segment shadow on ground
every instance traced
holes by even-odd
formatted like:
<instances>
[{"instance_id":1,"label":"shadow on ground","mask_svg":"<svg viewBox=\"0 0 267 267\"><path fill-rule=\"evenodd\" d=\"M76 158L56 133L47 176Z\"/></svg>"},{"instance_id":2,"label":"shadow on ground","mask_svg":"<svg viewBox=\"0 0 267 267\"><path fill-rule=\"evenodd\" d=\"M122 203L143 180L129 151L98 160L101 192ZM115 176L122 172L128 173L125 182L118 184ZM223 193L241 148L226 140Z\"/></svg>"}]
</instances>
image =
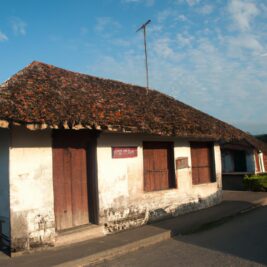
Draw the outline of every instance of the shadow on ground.
<instances>
[{"instance_id":1,"label":"shadow on ground","mask_svg":"<svg viewBox=\"0 0 267 267\"><path fill-rule=\"evenodd\" d=\"M208 225L201 231L196 232L192 234L174 237L175 240L197 246L229 254L244 259L262 264L267 265L267 207L265 206L232 218L222 222Z\"/></svg>"}]
</instances>

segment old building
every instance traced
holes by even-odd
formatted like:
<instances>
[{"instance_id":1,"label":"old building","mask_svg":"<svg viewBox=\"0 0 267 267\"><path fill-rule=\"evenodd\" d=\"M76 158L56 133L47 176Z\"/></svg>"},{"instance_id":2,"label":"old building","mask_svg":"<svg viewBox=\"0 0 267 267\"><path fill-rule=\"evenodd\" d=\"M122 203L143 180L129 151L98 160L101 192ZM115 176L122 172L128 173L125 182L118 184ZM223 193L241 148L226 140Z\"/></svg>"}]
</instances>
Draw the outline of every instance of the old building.
<instances>
[{"instance_id":1,"label":"old building","mask_svg":"<svg viewBox=\"0 0 267 267\"><path fill-rule=\"evenodd\" d=\"M141 225L168 216L173 216L214 205L221 201L221 157L220 146L221 142L245 141L255 148L259 145L251 136L225 123L159 92L120 82L102 79L65 70L39 62L34 62L0 86L0 191L0 217L2 237L10 242L11 251L16 252L47 245L55 245L84 238L88 238Z\"/></svg>"},{"instance_id":2,"label":"old building","mask_svg":"<svg viewBox=\"0 0 267 267\"><path fill-rule=\"evenodd\" d=\"M265 167L264 160L265 156L260 149L255 148L254 146L248 143L240 142L235 143L230 143L221 145L222 163L222 170L223 174L234 173L261 173L265 172ZM264 146L261 143L258 147Z\"/></svg>"}]
</instances>

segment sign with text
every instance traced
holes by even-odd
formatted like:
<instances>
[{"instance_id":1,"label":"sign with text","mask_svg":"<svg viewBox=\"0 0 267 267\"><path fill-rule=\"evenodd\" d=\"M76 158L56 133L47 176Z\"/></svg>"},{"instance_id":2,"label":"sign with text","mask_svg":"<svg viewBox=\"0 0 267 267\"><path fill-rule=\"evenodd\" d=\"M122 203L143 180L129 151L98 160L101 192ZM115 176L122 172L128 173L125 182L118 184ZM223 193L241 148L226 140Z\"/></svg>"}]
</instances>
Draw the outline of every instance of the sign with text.
<instances>
[{"instance_id":1,"label":"sign with text","mask_svg":"<svg viewBox=\"0 0 267 267\"><path fill-rule=\"evenodd\" d=\"M137 147L112 147L112 158L128 158L137 157Z\"/></svg>"}]
</instances>

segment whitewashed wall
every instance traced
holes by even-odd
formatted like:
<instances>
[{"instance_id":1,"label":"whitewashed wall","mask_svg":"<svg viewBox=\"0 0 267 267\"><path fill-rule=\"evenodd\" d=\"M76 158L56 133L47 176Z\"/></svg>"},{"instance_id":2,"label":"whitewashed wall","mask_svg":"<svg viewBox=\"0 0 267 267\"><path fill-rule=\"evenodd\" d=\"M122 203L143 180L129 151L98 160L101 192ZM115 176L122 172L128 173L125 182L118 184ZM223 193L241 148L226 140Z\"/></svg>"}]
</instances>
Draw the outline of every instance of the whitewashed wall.
<instances>
[{"instance_id":1,"label":"whitewashed wall","mask_svg":"<svg viewBox=\"0 0 267 267\"><path fill-rule=\"evenodd\" d=\"M216 172L217 182L199 185L192 185L191 170L191 158L189 142L185 140L168 138L155 138L139 135L101 134L97 142L98 179L100 223L105 225L108 232L112 232L139 225L166 216L180 214L219 203L221 199L221 158L219 146L215 145L214 149L216 164ZM54 243L55 234L53 182L52 171L52 140L50 131L31 131L18 127L12 130L9 154L10 166L10 199L12 250L17 251ZM142 145L143 141L154 141L175 141L174 157L189 157L189 167L184 169L176 170L177 188L173 189L154 192L143 192L143 154ZM118 159L112 159L112 146L138 146L138 156L134 158Z\"/></svg>"},{"instance_id":2,"label":"whitewashed wall","mask_svg":"<svg viewBox=\"0 0 267 267\"><path fill-rule=\"evenodd\" d=\"M106 225L106 229L110 232L127 228L145 223L149 220L153 220L163 216L175 215L191 211L196 209L210 206L217 203L221 200L221 161L220 148L216 145L214 149L216 164L216 172L217 182L213 183L197 185L192 185L190 145L188 141L169 138L152 138L147 136L135 135L101 134L98 140L97 154L98 162L99 207L100 211L100 222ZM178 184L178 188L166 190L150 192L144 192L143 187L143 156L142 145L143 141L153 141L151 140L170 141L175 141L174 158L181 157L188 157L189 161L189 168L176 170L176 177ZM118 159L112 159L111 146L138 146L138 156L134 158Z\"/></svg>"},{"instance_id":3,"label":"whitewashed wall","mask_svg":"<svg viewBox=\"0 0 267 267\"><path fill-rule=\"evenodd\" d=\"M54 241L54 205L52 167L51 131L30 131L23 128L19 127L12 129L12 134L10 152L10 199L11 221L12 251L15 251L27 249L53 243Z\"/></svg>"},{"instance_id":4,"label":"whitewashed wall","mask_svg":"<svg viewBox=\"0 0 267 267\"><path fill-rule=\"evenodd\" d=\"M262 172L266 172L267 170L265 170L265 168L263 158L263 153L261 152L259 153L258 154L260 167L260 171Z\"/></svg>"},{"instance_id":5,"label":"whitewashed wall","mask_svg":"<svg viewBox=\"0 0 267 267\"><path fill-rule=\"evenodd\" d=\"M9 151L10 135L10 131L6 129L1 129L0 127L0 219L2 222L2 233L0 233L0 235L3 234L9 238L10 238L10 219L9 198Z\"/></svg>"}]
</instances>

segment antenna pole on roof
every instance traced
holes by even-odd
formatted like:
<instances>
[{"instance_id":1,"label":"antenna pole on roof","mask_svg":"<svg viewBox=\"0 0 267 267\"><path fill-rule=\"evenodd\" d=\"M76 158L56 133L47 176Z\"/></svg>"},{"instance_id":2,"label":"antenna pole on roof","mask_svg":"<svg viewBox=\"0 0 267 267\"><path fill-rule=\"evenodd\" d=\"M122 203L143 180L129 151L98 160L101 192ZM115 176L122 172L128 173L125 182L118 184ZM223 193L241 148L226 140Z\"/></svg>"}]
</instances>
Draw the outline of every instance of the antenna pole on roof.
<instances>
[{"instance_id":1,"label":"antenna pole on roof","mask_svg":"<svg viewBox=\"0 0 267 267\"><path fill-rule=\"evenodd\" d=\"M148 93L149 85L149 81L148 66L147 53L146 36L146 26L152 21L150 20L149 20L143 24L140 28L138 28L136 32L138 32L143 29L144 37L144 46L145 56L145 60L146 76L146 81L147 95Z\"/></svg>"}]
</instances>

